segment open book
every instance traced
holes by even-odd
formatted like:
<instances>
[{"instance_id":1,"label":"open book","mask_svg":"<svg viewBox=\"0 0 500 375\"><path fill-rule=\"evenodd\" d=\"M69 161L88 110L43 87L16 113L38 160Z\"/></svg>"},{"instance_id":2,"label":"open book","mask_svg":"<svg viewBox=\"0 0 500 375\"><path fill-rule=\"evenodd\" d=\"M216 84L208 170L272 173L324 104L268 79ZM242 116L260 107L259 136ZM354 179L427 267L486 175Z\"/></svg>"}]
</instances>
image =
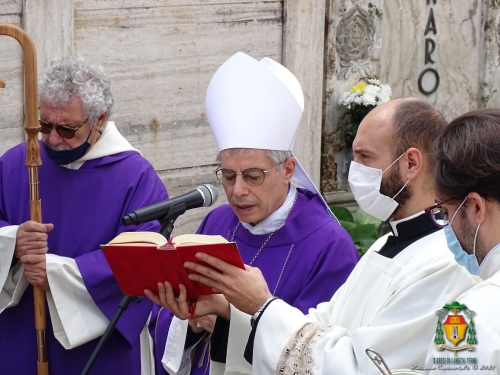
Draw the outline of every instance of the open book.
<instances>
[{"instance_id":1,"label":"open book","mask_svg":"<svg viewBox=\"0 0 500 375\"><path fill-rule=\"evenodd\" d=\"M196 252L202 252L216 257L226 262L244 269L243 263L235 242L229 242L221 236L193 234L182 235L173 237L169 243L165 237L158 233L152 232L123 232L107 244L101 247L122 292L129 295L136 296L144 295L144 289L149 289L158 294L158 282L170 281L177 296L179 292L179 284L186 285L188 298L195 298L199 295L214 294L211 288L207 285L190 280L187 274L195 272L184 267L184 262L188 261L208 265L195 257Z\"/></svg>"}]
</instances>

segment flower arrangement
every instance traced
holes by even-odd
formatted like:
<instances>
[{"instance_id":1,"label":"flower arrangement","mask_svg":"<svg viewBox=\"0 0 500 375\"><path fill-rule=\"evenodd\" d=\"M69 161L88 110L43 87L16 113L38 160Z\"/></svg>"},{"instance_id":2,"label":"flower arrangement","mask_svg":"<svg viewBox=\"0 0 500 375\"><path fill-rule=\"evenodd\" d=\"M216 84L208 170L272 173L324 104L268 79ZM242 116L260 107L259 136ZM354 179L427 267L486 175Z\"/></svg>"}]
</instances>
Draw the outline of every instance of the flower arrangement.
<instances>
[{"instance_id":1,"label":"flower arrangement","mask_svg":"<svg viewBox=\"0 0 500 375\"><path fill-rule=\"evenodd\" d=\"M391 100L392 92L391 87L387 84L382 84L378 79L364 79L351 87L350 91L344 92L338 102L339 105L345 106L347 110L343 116L348 115L350 118L350 129L348 129L349 136L354 140L360 123L367 114L378 105L385 103Z\"/></svg>"}]
</instances>

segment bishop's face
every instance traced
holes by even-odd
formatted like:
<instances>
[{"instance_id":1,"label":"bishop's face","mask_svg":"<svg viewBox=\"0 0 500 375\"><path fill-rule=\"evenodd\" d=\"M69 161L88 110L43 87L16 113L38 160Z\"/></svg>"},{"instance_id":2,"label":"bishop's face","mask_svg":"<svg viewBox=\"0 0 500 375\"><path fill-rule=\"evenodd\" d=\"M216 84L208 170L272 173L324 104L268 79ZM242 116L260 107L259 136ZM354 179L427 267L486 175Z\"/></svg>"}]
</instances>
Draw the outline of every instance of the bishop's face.
<instances>
[{"instance_id":1,"label":"bishop's face","mask_svg":"<svg viewBox=\"0 0 500 375\"><path fill-rule=\"evenodd\" d=\"M295 165L295 158L288 158L282 165L282 170L278 171L274 168L275 164L266 154L263 150L251 149L234 152L222 151L220 155L221 164L221 168L230 170L239 173L251 168L258 168L262 170L271 170L265 174L264 182L260 185L256 186L249 184L243 179L242 175L237 175L234 185L228 186L223 184L229 204L240 221L255 225L259 223L280 207L284 202L288 192L290 179L293 174Z\"/></svg>"}]
</instances>

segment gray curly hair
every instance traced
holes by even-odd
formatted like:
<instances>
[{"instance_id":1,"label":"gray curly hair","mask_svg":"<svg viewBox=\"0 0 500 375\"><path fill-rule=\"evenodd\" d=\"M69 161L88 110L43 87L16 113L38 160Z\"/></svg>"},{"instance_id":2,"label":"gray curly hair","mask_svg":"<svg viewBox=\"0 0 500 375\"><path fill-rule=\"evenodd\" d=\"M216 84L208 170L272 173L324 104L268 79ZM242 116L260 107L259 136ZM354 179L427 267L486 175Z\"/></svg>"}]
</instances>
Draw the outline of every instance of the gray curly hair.
<instances>
[{"instance_id":1,"label":"gray curly hair","mask_svg":"<svg viewBox=\"0 0 500 375\"><path fill-rule=\"evenodd\" d=\"M104 69L101 65L93 65L88 62L81 56L69 56L53 61L49 67L42 72L39 78L39 99L48 101L53 105L58 106L62 106L66 104L76 97L78 97L82 100L85 113L91 122L95 122L103 113L107 113L107 117L109 118L114 101L111 93L111 84Z\"/></svg>"}]
</instances>

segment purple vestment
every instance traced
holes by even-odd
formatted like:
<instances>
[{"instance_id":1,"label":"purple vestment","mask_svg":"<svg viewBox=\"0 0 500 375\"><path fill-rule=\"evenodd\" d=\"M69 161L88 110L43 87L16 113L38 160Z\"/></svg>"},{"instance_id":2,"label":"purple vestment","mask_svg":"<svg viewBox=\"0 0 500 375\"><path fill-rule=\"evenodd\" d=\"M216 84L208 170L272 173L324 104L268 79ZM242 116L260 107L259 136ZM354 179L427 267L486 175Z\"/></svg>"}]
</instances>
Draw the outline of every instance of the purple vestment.
<instances>
[{"instance_id":1,"label":"purple vestment","mask_svg":"<svg viewBox=\"0 0 500 375\"><path fill-rule=\"evenodd\" d=\"M107 318L111 320L116 312L122 295L100 247L122 232L139 230L159 231L159 225L156 221L137 226L123 227L121 221L123 216L133 210L169 198L166 190L150 163L136 152L124 152L86 162L79 170L72 170L59 166L48 157L41 144L41 155L43 163L39 170L43 223L54 223L54 229L48 233L49 253L75 259L87 289L94 301ZM0 373L5 374L36 374L37 349L34 325L33 290L31 286L25 291L18 305L7 309L0 316ZM122 316L114 332L92 368L91 374L140 374L140 352L139 337L153 305L148 299L144 299L138 304L132 303ZM28 169L24 166L26 144L21 144L6 152L0 159L0 226L17 225L29 220L29 202ZM50 375L80 374L97 343L97 339L67 351L56 339L48 315L46 337Z\"/></svg>"},{"instance_id":2,"label":"purple vestment","mask_svg":"<svg viewBox=\"0 0 500 375\"><path fill-rule=\"evenodd\" d=\"M305 313L320 302L329 301L334 293L345 281L359 259L358 253L349 235L336 220L330 217L319 197L304 189L298 189L297 201L284 226L275 233L252 265L261 270L268 284L270 291L274 291L292 244L294 244L275 295ZM228 205L224 205L210 212L199 227L198 233L214 235L219 234L230 240L239 220ZM151 319L150 332L154 336L156 363L158 374L167 374L161 362L172 316L170 312L163 308L158 315L159 307L154 306ZM241 225L234 236L244 262L248 265L269 235L253 235ZM198 366L203 345L199 346L191 374L204 374L207 367L206 357L202 367Z\"/></svg>"}]
</instances>

